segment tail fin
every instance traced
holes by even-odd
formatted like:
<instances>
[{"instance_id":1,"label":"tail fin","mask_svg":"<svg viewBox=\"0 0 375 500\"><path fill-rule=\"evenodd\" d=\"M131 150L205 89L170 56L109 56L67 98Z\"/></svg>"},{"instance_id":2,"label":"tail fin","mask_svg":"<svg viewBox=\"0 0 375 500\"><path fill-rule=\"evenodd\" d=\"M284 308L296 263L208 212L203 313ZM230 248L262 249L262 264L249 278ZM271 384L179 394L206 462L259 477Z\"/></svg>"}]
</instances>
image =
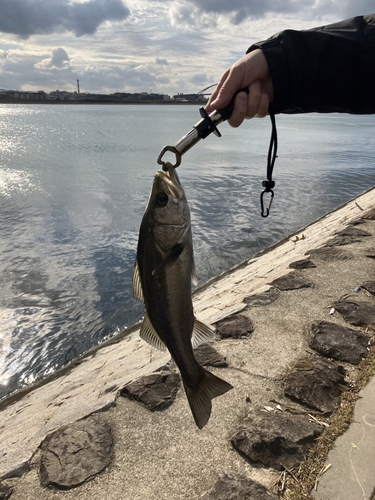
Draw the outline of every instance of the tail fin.
<instances>
[{"instance_id":1,"label":"tail fin","mask_svg":"<svg viewBox=\"0 0 375 500\"><path fill-rule=\"evenodd\" d=\"M198 385L192 388L184 384L186 394L194 419L198 427L201 429L205 426L210 417L211 411L211 402L212 398L222 395L234 387L232 385L217 377L208 371L204 369L204 377Z\"/></svg>"}]
</instances>

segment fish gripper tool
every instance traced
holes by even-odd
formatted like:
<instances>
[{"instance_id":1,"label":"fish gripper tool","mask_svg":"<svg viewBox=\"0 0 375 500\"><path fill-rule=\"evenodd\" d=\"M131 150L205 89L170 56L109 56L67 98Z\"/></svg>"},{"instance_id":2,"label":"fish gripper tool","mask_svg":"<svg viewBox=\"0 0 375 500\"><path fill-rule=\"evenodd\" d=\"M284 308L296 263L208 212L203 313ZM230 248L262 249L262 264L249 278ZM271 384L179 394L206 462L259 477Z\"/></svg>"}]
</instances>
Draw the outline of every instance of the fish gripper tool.
<instances>
[{"instance_id":1,"label":"fish gripper tool","mask_svg":"<svg viewBox=\"0 0 375 500\"><path fill-rule=\"evenodd\" d=\"M167 161L163 160L165 153L170 152L175 155L175 163L168 162L170 167L177 168L181 163L182 155L192 148L196 143L205 138L213 132L216 136L221 137L221 135L217 128L220 123L230 118L234 108L234 101L237 94L242 91L249 93L248 88L244 88L235 93L230 103L224 108L208 114L202 106L199 110L201 116L201 120L193 126L191 130L172 146L165 146L162 150L157 160L158 164L163 166L163 170L167 170ZM261 183L264 188L260 196L261 212L262 217L268 217L274 196L273 190L275 183L272 178L274 164L277 157L277 149L278 145L275 115L272 104L269 107L269 113L271 120L272 128L267 161L267 179ZM270 196L267 208L264 199L266 193Z\"/></svg>"},{"instance_id":2,"label":"fish gripper tool","mask_svg":"<svg viewBox=\"0 0 375 500\"><path fill-rule=\"evenodd\" d=\"M171 165L176 169L181 163L181 157L196 144L202 139L213 133L218 137L222 137L217 127L222 122L230 118L234 108L234 100L237 94L242 91L249 93L248 88L237 91L229 104L223 109L208 114L204 107L200 107L199 111L202 118L199 122L195 124L191 130L172 146L165 146L162 150L157 160L158 164L163 166L166 162L162 160L166 152L172 152L175 156L175 163Z\"/></svg>"}]
</instances>

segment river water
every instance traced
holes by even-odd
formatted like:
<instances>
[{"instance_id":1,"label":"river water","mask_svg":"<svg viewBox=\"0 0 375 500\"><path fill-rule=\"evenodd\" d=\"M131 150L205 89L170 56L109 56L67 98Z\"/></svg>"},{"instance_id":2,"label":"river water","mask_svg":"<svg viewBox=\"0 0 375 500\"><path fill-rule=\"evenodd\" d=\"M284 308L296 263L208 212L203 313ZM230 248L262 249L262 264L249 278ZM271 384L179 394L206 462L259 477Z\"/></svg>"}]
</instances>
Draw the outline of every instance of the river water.
<instances>
[{"instance_id":1,"label":"river water","mask_svg":"<svg viewBox=\"0 0 375 500\"><path fill-rule=\"evenodd\" d=\"M142 318L144 308L132 296L131 281L140 222L146 205L154 174L158 168L156 160L162 146L176 142L200 119L197 106L165 105L0 105L0 399L54 371ZM251 120L236 130L222 123L220 139L212 135L187 152L178 171L191 209L195 257L198 279L201 284L317 219L375 184L374 153L375 116L312 115L278 116L279 150L274 173L276 184L271 214L266 220L260 216L259 197L266 171L266 162L270 132L270 120Z\"/></svg>"}]
</instances>

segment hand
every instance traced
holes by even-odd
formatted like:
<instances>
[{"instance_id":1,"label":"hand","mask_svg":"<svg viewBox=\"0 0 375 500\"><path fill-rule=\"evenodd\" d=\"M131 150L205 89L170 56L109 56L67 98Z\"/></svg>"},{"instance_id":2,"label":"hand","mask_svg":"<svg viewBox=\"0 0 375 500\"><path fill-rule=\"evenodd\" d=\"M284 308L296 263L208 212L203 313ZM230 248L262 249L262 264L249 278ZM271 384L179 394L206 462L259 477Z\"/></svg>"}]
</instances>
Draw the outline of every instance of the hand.
<instances>
[{"instance_id":1,"label":"hand","mask_svg":"<svg viewBox=\"0 0 375 500\"><path fill-rule=\"evenodd\" d=\"M236 96L234 104L234 109L228 123L233 127L239 127L245 118L248 119L255 117L265 117L268 113L269 105L273 98L273 90L272 81L269 74L267 61L263 53L260 49L256 49L243 57L239 60L223 74L216 88L210 98L206 106L206 111L210 113L215 110L221 109L228 105L236 91L246 87L249 87L249 95L242 91Z\"/></svg>"}]
</instances>

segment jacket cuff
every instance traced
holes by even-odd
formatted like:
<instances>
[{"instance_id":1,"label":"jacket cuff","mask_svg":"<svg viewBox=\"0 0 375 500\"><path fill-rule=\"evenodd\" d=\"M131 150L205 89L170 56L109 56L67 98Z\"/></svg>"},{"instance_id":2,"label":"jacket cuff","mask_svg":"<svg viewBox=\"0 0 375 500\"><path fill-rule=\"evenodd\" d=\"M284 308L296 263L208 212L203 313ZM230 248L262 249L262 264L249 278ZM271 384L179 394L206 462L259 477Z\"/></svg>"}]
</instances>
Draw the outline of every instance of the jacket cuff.
<instances>
[{"instance_id":1,"label":"jacket cuff","mask_svg":"<svg viewBox=\"0 0 375 500\"><path fill-rule=\"evenodd\" d=\"M281 113L289 108L291 100L291 79L288 62L285 56L284 51L283 42L277 34L275 36L267 40L255 43L248 49L246 53L249 53L257 49L261 49L265 56L269 67L269 73L272 79L273 91L274 92L272 105L275 113Z\"/></svg>"}]
</instances>

